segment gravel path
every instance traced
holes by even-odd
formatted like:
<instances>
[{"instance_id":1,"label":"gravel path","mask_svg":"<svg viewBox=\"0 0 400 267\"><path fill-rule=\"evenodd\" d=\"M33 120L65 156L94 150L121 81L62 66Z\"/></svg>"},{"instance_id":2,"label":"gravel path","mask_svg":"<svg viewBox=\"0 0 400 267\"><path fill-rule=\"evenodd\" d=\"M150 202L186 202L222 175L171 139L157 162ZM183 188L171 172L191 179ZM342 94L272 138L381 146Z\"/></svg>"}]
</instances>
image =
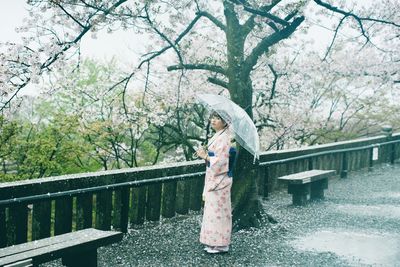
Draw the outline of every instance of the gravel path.
<instances>
[{"instance_id":1,"label":"gravel path","mask_svg":"<svg viewBox=\"0 0 400 267\"><path fill-rule=\"evenodd\" d=\"M385 165L374 168L373 172L362 171L349 174L348 179L332 178L329 183L329 189L325 191L326 201L313 203L303 207L295 207L291 205L291 196L285 191L274 193L263 205L267 212L278 220L278 224L270 224L258 229L253 229L234 233L230 253L210 256L202 250L202 246L198 241L201 218L201 214L197 213L186 216L181 216L154 224L147 224L140 229L132 229L120 243L99 249L99 266L297 266L400 266L400 165L391 166Z\"/></svg>"}]
</instances>

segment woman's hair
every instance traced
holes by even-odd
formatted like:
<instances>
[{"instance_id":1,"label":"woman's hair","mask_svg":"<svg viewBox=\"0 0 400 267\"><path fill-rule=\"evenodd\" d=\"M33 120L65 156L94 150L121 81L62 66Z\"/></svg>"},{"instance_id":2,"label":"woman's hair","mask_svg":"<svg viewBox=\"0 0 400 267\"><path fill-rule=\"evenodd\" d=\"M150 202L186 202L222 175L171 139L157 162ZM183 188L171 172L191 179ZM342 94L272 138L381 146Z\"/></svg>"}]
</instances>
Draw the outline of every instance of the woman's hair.
<instances>
[{"instance_id":1,"label":"woman's hair","mask_svg":"<svg viewBox=\"0 0 400 267\"><path fill-rule=\"evenodd\" d=\"M216 118L220 119L225 125L229 124L225 121L225 119L220 116L217 112L213 111L210 115L209 119L210 117L210 119L212 118Z\"/></svg>"}]
</instances>

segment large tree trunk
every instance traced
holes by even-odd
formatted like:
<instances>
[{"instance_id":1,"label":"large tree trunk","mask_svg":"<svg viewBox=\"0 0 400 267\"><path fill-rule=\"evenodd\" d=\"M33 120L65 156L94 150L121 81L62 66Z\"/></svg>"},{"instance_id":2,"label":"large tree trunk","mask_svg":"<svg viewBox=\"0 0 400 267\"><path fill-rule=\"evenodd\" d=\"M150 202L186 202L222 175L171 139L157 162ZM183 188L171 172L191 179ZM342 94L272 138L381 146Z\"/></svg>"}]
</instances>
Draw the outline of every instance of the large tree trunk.
<instances>
[{"instance_id":1,"label":"large tree trunk","mask_svg":"<svg viewBox=\"0 0 400 267\"><path fill-rule=\"evenodd\" d=\"M239 148L239 152L237 162L235 166L232 191L233 219L233 226L234 230L238 230L253 227L258 227L262 221L262 217L263 212L258 192L256 181L257 174L257 167L253 163L253 156L242 148Z\"/></svg>"},{"instance_id":2,"label":"large tree trunk","mask_svg":"<svg viewBox=\"0 0 400 267\"><path fill-rule=\"evenodd\" d=\"M259 226L261 219L262 209L260 200L258 197L258 193L256 181L257 173L257 169L253 163L253 157L249 152L238 146L238 158L235 166L232 191L233 219L233 225L235 230ZM229 90L232 100L244 109L252 119L252 86L249 73L244 71L244 44L246 36L244 34L241 26L236 16L233 5L228 1L224 2L226 22L227 54L228 60L227 75L229 80L228 85Z\"/></svg>"}]
</instances>

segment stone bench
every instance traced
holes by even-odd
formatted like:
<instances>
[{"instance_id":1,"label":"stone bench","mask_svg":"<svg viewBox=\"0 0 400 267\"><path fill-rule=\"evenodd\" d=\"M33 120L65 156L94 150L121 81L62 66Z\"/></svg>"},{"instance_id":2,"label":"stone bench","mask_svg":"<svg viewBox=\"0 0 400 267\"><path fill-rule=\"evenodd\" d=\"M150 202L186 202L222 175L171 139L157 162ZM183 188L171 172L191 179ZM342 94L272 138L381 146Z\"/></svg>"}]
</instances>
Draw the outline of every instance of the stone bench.
<instances>
[{"instance_id":1,"label":"stone bench","mask_svg":"<svg viewBox=\"0 0 400 267\"><path fill-rule=\"evenodd\" d=\"M91 228L78 231L29 242L0 249L0 267L35 266L55 259L62 258L63 265L70 266L82 266L93 267L97 266L97 248L117 242L121 240L123 235L121 232L109 231L102 231Z\"/></svg>"},{"instance_id":2,"label":"stone bench","mask_svg":"<svg viewBox=\"0 0 400 267\"><path fill-rule=\"evenodd\" d=\"M277 179L281 181L286 181L288 184L288 193L293 195L292 196L293 205L304 205L307 201L307 195L310 194L310 200L316 200L324 198L324 189L328 189L328 178L336 174L336 170L311 170L280 177Z\"/></svg>"}]
</instances>

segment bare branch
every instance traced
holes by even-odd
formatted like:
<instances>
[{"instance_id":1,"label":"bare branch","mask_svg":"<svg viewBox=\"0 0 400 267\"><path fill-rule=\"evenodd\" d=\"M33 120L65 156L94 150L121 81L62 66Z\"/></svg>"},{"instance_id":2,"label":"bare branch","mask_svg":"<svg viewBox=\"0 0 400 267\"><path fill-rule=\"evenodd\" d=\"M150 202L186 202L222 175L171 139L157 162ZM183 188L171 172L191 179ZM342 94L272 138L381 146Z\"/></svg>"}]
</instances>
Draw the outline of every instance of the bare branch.
<instances>
[{"instance_id":1,"label":"bare branch","mask_svg":"<svg viewBox=\"0 0 400 267\"><path fill-rule=\"evenodd\" d=\"M156 52L152 53L152 56L149 57L144 60L139 64L138 68L142 68L141 67L144 63L148 62L164 53L166 51L173 47L173 46L174 45L178 45L178 44L183 37L190 31L201 17L200 15L196 15L196 16L188 26L177 38L173 43L173 45L172 45L171 44Z\"/></svg>"},{"instance_id":2,"label":"bare branch","mask_svg":"<svg viewBox=\"0 0 400 267\"><path fill-rule=\"evenodd\" d=\"M198 15L208 18L211 22L212 22L219 28L223 31L226 32L226 26L220 21L215 17L213 16L209 13L205 11L200 11L195 14Z\"/></svg>"},{"instance_id":3,"label":"bare branch","mask_svg":"<svg viewBox=\"0 0 400 267\"><path fill-rule=\"evenodd\" d=\"M181 55L179 50L173 42L163 33L156 27L154 25L150 18L147 7L147 5L146 4L145 10L147 17L146 15L146 19L151 27L152 27L157 34L169 44L169 47L173 48L176 53L179 60L180 64L183 64L183 60L182 55Z\"/></svg>"},{"instance_id":4,"label":"bare branch","mask_svg":"<svg viewBox=\"0 0 400 267\"><path fill-rule=\"evenodd\" d=\"M184 64L180 65L173 65L168 67L167 70L169 71L185 69L196 70L205 70L214 72L226 75L226 70L220 66L215 65L201 64Z\"/></svg>"},{"instance_id":5,"label":"bare branch","mask_svg":"<svg viewBox=\"0 0 400 267\"><path fill-rule=\"evenodd\" d=\"M275 22L284 26L289 26L289 23L285 20L278 17L268 12L256 9L253 8L248 6L244 5L244 10L253 14L261 16L269 19Z\"/></svg>"},{"instance_id":6,"label":"bare branch","mask_svg":"<svg viewBox=\"0 0 400 267\"><path fill-rule=\"evenodd\" d=\"M263 53L267 52L269 48L277 43L282 40L289 37L305 19L303 15L293 20L293 22L288 26L280 31L272 34L266 37L260 42L258 44L252 51L250 55L246 58L245 63L246 67L245 72L250 73L252 69L255 65L256 64L258 59Z\"/></svg>"},{"instance_id":7,"label":"bare branch","mask_svg":"<svg viewBox=\"0 0 400 267\"><path fill-rule=\"evenodd\" d=\"M339 29L341 26L343 22L347 17L348 16L344 16L340 21L335 30L335 33L332 39L331 43L328 48L323 59L321 60L324 61L325 61L332 48L338 33Z\"/></svg>"},{"instance_id":8,"label":"bare branch","mask_svg":"<svg viewBox=\"0 0 400 267\"><path fill-rule=\"evenodd\" d=\"M359 23L360 24L362 24L362 21L371 21L386 24L391 25L396 27L400 27L400 24L395 23L395 22L384 20L374 18L362 17L358 16L353 13L349 11L345 11L339 8L327 3L320 0L314 0L315 3L328 9L336 13L339 13L345 16L350 16L356 19Z\"/></svg>"},{"instance_id":9,"label":"bare branch","mask_svg":"<svg viewBox=\"0 0 400 267\"><path fill-rule=\"evenodd\" d=\"M272 83L271 91L269 99L270 102L275 96L276 88L277 78L278 80L278 74L274 68L273 68L272 64L268 64L268 66L272 73L274 77L274 79Z\"/></svg>"},{"instance_id":10,"label":"bare branch","mask_svg":"<svg viewBox=\"0 0 400 267\"><path fill-rule=\"evenodd\" d=\"M207 80L211 83L216 84L214 85L218 85L226 89L228 89L228 83L220 79L212 77L209 77Z\"/></svg>"}]
</instances>

